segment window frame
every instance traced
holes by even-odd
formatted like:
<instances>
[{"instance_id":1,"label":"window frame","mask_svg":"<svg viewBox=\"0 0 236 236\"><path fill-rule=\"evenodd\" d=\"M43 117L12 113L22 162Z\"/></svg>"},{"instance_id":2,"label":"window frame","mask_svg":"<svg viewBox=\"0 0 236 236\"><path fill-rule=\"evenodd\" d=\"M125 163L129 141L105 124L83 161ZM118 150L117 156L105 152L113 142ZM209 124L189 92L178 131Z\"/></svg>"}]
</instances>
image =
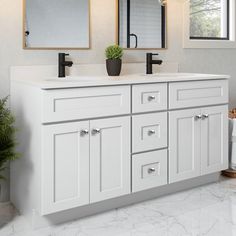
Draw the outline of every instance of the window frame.
<instances>
[{"instance_id":1,"label":"window frame","mask_svg":"<svg viewBox=\"0 0 236 236\"><path fill-rule=\"evenodd\" d=\"M184 2L183 16L183 48L236 48L235 34L236 30L236 24L235 19L236 21L235 13L236 15L236 5L235 0L227 0L227 32L227 37L217 38L219 37L190 37L190 0L188 0Z\"/></svg>"},{"instance_id":2,"label":"window frame","mask_svg":"<svg viewBox=\"0 0 236 236\"><path fill-rule=\"evenodd\" d=\"M199 37L191 36L190 34L190 39L193 40L229 40L230 38L230 0L226 0L227 5L226 10L227 17L226 19L227 27L226 25L227 31L227 36L225 37Z\"/></svg>"}]
</instances>

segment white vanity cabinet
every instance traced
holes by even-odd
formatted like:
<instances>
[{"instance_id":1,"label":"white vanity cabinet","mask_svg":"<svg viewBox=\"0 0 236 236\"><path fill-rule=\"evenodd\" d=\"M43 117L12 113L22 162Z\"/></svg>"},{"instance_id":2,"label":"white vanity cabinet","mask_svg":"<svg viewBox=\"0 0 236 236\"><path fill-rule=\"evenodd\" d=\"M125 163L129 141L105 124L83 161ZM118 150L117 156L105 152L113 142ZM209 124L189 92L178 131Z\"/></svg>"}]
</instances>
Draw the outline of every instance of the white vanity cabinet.
<instances>
[{"instance_id":1,"label":"white vanity cabinet","mask_svg":"<svg viewBox=\"0 0 236 236\"><path fill-rule=\"evenodd\" d=\"M228 110L228 105L223 106L217 106L204 108L190 109L178 111L173 111L169 112L169 181L172 183L195 177L212 173L223 170L228 168L228 122L227 118Z\"/></svg>"},{"instance_id":2,"label":"white vanity cabinet","mask_svg":"<svg viewBox=\"0 0 236 236\"><path fill-rule=\"evenodd\" d=\"M123 117L121 118L112 118L95 120L43 126L43 139L42 182L42 213L43 215L52 213L107 199L116 197L130 193L130 117Z\"/></svg>"},{"instance_id":3,"label":"white vanity cabinet","mask_svg":"<svg viewBox=\"0 0 236 236\"><path fill-rule=\"evenodd\" d=\"M130 77L127 81L120 79L107 79L96 83L92 80L88 82L77 82L74 88L72 82L55 82L56 88L47 84L40 87L28 85L18 81L12 83L12 106L16 116L17 126L21 128L19 140L20 146L19 150L23 157L17 161L12 163L11 180L11 200L20 211L33 214L37 213L42 218L63 213L66 209L66 219L72 211L86 215L105 209L109 209L145 199L154 196L164 194L163 189L168 192L175 191L180 186L196 186L196 179L228 168L228 81L224 77L203 75L193 77L182 77L158 80L153 77L141 78ZM25 186L28 193L25 200ZM64 84L72 87L63 87ZM194 178L193 184L189 181ZM208 182L202 179L202 183Z\"/></svg>"}]
</instances>

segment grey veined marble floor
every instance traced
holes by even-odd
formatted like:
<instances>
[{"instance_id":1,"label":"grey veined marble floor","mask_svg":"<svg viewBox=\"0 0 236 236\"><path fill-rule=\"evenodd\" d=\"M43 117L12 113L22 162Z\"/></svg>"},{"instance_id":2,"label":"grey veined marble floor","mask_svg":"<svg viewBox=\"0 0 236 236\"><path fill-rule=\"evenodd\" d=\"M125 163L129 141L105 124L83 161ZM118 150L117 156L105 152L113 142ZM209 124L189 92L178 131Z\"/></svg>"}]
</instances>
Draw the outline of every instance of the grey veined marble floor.
<instances>
[{"instance_id":1,"label":"grey veined marble floor","mask_svg":"<svg viewBox=\"0 0 236 236\"><path fill-rule=\"evenodd\" d=\"M0 235L3 236L201 236L236 236L236 180L224 179L220 182L167 196L150 201L115 210L102 214L56 226L44 228L36 231L32 231L23 217L18 215L14 208L4 207L0 208Z\"/></svg>"}]
</instances>

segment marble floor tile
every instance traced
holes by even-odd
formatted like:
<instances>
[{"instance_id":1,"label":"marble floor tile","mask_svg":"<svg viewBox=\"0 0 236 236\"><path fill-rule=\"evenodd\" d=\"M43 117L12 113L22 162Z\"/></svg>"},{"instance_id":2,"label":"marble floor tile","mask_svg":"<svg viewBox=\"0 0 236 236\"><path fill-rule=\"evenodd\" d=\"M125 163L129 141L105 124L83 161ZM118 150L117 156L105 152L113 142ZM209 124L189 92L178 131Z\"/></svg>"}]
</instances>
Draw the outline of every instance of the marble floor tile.
<instances>
[{"instance_id":1,"label":"marble floor tile","mask_svg":"<svg viewBox=\"0 0 236 236\"><path fill-rule=\"evenodd\" d=\"M110 211L105 213L66 223L36 230L31 230L24 217L20 216L14 208L0 205L0 236L160 236L236 236L236 180L232 179L223 179L219 182L166 196L153 200Z\"/></svg>"}]
</instances>

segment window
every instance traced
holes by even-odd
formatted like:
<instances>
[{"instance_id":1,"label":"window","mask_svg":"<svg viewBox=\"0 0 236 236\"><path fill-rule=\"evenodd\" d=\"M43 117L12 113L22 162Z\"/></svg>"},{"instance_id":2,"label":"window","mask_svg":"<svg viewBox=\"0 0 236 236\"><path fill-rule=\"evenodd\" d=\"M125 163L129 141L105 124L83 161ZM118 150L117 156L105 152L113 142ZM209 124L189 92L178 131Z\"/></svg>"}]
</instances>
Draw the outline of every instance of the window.
<instances>
[{"instance_id":1,"label":"window","mask_svg":"<svg viewBox=\"0 0 236 236\"><path fill-rule=\"evenodd\" d=\"M190 0L190 39L212 39L229 40L229 0Z\"/></svg>"},{"instance_id":2,"label":"window","mask_svg":"<svg viewBox=\"0 0 236 236\"><path fill-rule=\"evenodd\" d=\"M184 8L183 23L183 47L186 48L236 48L236 0L186 0L183 4Z\"/></svg>"}]
</instances>

